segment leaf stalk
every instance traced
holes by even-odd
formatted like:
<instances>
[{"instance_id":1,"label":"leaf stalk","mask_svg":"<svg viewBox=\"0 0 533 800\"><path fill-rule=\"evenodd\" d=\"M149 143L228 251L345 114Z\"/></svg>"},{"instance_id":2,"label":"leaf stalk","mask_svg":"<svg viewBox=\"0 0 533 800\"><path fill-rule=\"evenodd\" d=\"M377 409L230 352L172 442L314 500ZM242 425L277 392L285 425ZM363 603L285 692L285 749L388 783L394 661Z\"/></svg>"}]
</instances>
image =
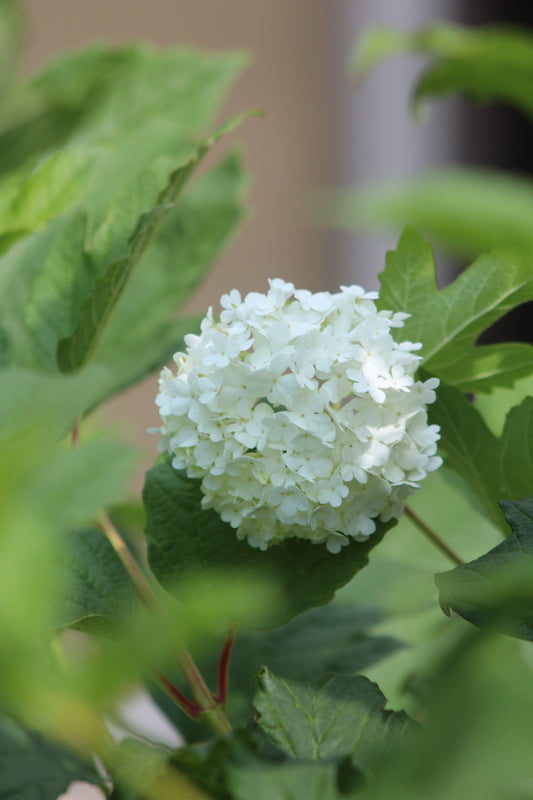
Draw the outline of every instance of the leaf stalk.
<instances>
[{"instance_id":1,"label":"leaf stalk","mask_svg":"<svg viewBox=\"0 0 533 800\"><path fill-rule=\"evenodd\" d=\"M443 553L456 565L461 565L466 562L458 556L453 549L449 547L423 519L409 506L405 504L405 513L425 536Z\"/></svg>"}]
</instances>

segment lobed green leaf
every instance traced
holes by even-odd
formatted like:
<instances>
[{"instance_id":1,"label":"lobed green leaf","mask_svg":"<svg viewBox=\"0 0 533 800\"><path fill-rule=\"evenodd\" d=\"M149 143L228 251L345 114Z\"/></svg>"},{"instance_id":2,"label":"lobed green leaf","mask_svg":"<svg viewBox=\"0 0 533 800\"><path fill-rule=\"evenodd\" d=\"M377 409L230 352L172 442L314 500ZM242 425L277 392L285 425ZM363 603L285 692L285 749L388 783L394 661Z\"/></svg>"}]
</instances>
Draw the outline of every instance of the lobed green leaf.
<instances>
[{"instance_id":1,"label":"lobed green leaf","mask_svg":"<svg viewBox=\"0 0 533 800\"><path fill-rule=\"evenodd\" d=\"M509 385L533 369L533 349L530 345L508 344L477 347L476 342L484 330L515 306L533 298L533 277L528 262L517 256L494 253L482 255L451 284L442 290L438 290L433 254L430 246L414 228L408 226L402 234L397 249L387 254L386 267L380 277L381 285L379 304L380 308L400 310L411 315L402 329L402 337L423 343L423 366L463 391L487 391L498 385Z\"/></svg>"},{"instance_id":2,"label":"lobed green leaf","mask_svg":"<svg viewBox=\"0 0 533 800\"><path fill-rule=\"evenodd\" d=\"M415 723L403 712L384 711L386 701L378 686L363 676L326 676L313 683L301 683L281 678L264 668L258 679L259 687L254 698L254 706L259 716L258 723L263 732L285 753L295 759L320 760L349 756L353 765L365 775L371 774L379 761L397 748L415 732Z\"/></svg>"}]
</instances>

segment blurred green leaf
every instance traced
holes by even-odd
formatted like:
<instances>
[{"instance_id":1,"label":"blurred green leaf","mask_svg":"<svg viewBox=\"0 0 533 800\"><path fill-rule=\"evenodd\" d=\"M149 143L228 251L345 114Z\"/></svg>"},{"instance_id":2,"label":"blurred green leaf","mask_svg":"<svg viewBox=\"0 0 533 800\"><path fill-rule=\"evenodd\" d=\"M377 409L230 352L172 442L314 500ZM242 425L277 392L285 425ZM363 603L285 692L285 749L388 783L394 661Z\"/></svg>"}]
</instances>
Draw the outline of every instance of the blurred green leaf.
<instances>
[{"instance_id":1,"label":"blurred green leaf","mask_svg":"<svg viewBox=\"0 0 533 800\"><path fill-rule=\"evenodd\" d=\"M51 655L46 646L61 612L63 577L57 561L57 550L64 534L72 525L92 519L104 504L118 500L130 475L132 463L131 454L127 448L108 442L96 442L81 446L74 451L58 446L57 441L76 417L76 403L84 403L89 388L86 377L67 378L7 369L0 374L0 449L2 453L0 468L0 634L4 648L0 666L0 681L3 687L3 695L16 708L20 703L27 712L27 705L37 702L40 687L45 678Z\"/></svg>"},{"instance_id":2,"label":"blurred green leaf","mask_svg":"<svg viewBox=\"0 0 533 800\"><path fill-rule=\"evenodd\" d=\"M127 738L118 745L113 754L111 770L115 785L111 797L117 800L134 800L142 798L146 800L209 800L212 796L205 793L189 779L187 775L172 766L168 750L131 738Z\"/></svg>"},{"instance_id":3,"label":"blurred green leaf","mask_svg":"<svg viewBox=\"0 0 533 800\"><path fill-rule=\"evenodd\" d=\"M195 135L210 123L229 87L248 62L248 56L242 52L212 54L186 47L161 50L147 44L112 49L104 45L94 45L85 49L61 55L52 61L18 93L3 116L0 126L0 173L31 168L39 157L66 144L85 146L97 143L108 149L116 149L117 165L112 169L113 159L107 159L113 179L124 166L120 145L130 154L137 136L154 132L154 147L160 146L164 127L167 141L179 147L185 139ZM113 191L114 179L102 186L103 194ZM131 165L135 172L135 161Z\"/></svg>"},{"instance_id":4,"label":"blurred green leaf","mask_svg":"<svg viewBox=\"0 0 533 800\"><path fill-rule=\"evenodd\" d=\"M533 298L533 277L529 263L519 258L501 254L482 255L451 284L441 291L437 286L434 259L430 245L409 225L403 232L396 250L387 253L386 268L381 275L380 308L398 310L411 314L402 329L402 337L423 343L423 365L448 383L464 391L488 391L496 385L508 385L533 370L533 349L530 345L508 344L476 347L476 342L484 330L515 306Z\"/></svg>"},{"instance_id":5,"label":"blurred green leaf","mask_svg":"<svg viewBox=\"0 0 533 800\"><path fill-rule=\"evenodd\" d=\"M428 54L435 59L424 72L416 87L415 96L416 100L431 96L438 96L453 91L462 91L480 102L503 100L517 106L529 114L533 114L533 99L531 95L531 83L533 79L533 35L525 28L496 26L466 27L446 23L435 25L412 32L399 31L381 27L368 30L353 56L353 67L356 74L364 74L385 58L399 53L412 52Z\"/></svg>"},{"instance_id":6,"label":"blurred green leaf","mask_svg":"<svg viewBox=\"0 0 533 800\"><path fill-rule=\"evenodd\" d=\"M85 763L72 753L24 727L10 717L0 717L0 797L5 798L15 798L21 800L55 800L68 789L73 781L83 781L99 787L104 782L93 766Z\"/></svg>"},{"instance_id":7,"label":"blurred green leaf","mask_svg":"<svg viewBox=\"0 0 533 800\"><path fill-rule=\"evenodd\" d=\"M24 29L24 23L22 11L18 0L0 0L0 103L4 102L4 96L12 91L14 80L17 72L20 43Z\"/></svg>"},{"instance_id":8,"label":"blurred green leaf","mask_svg":"<svg viewBox=\"0 0 533 800\"><path fill-rule=\"evenodd\" d=\"M242 217L242 198L245 182L239 156L231 155L197 182L183 198L162 227L157 238L147 250L140 269L135 271L110 321L94 360L87 368L93 375L83 412L113 393L135 382L167 361L178 348L183 335L194 330L198 324L196 318L178 319L177 311L201 280ZM74 311L82 303L83 291L90 292L91 278L82 244L87 224L84 215L73 212L72 219L56 220L43 231L28 237L0 259L5 271L0 273L0 311L10 350L5 357L29 365L44 363L50 369L55 369L55 352L60 330L67 331L76 324ZM32 322L30 331L23 318L33 312L32 297L38 289L33 282L33 273L44 258L77 272L78 287L64 286L59 281L55 298L43 314L46 305L41 305L39 322ZM51 285L45 283L42 289L48 294Z\"/></svg>"},{"instance_id":9,"label":"blurred green leaf","mask_svg":"<svg viewBox=\"0 0 533 800\"><path fill-rule=\"evenodd\" d=\"M126 446L110 441L96 441L84 443L76 449L58 452L53 462L49 462L47 470L38 476L38 484L30 487L35 501L54 509L56 525L62 528L86 523L92 521L102 509L121 499L125 492L135 464L135 452Z\"/></svg>"},{"instance_id":10,"label":"blurred green leaf","mask_svg":"<svg viewBox=\"0 0 533 800\"><path fill-rule=\"evenodd\" d=\"M521 405L510 410L502 435L498 438L491 432L475 407L455 388L442 384L438 390L437 401L429 407L429 421L441 425L441 449L447 466L458 473L475 494L485 510L502 531L506 535L509 530L499 507L499 501L527 496L531 488L530 478L533 467L533 398L526 398Z\"/></svg>"},{"instance_id":11,"label":"blurred green leaf","mask_svg":"<svg viewBox=\"0 0 533 800\"><path fill-rule=\"evenodd\" d=\"M118 627L131 616L132 608L137 600L131 581L117 555L100 529L92 527L84 527L69 531L59 542L58 553L60 583L64 591L57 621L57 626L74 628L99 635L112 635L117 633Z\"/></svg>"},{"instance_id":12,"label":"blurred green leaf","mask_svg":"<svg viewBox=\"0 0 533 800\"><path fill-rule=\"evenodd\" d=\"M253 766L239 765L230 765L227 771L227 780L232 800L248 800L252 797L256 800L340 800L347 795L337 791L337 766L334 762L326 763L310 762L293 762L273 764L258 763Z\"/></svg>"},{"instance_id":13,"label":"blurred green leaf","mask_svg":"<svg viewBox=\"0 0 533 800\"><path fill-rule=\"evenodd\" d=\"M512 249L528 259L533 246L531 223L533 212L533 186L529 180L491 170L447 168L414 179L402 185L334 193L325 205L324 215L331 224L346 227L357 225L403 225L408 222L416 226L434 242L443 244L453 252L469 256L495 248ZM533 101L530 88L533 77L533 35L524 29L500 28L465 28L444 23L413 32L377 28L366 35L354 56L353 67L358 74L364 73L388 56L411 52L428 54L434 59L418 83L415 92L415 100L460 90L481 102L504 100L532 115ZM524 374L525 353L523 349L512 357L523 362L520 374Z\"/></svg>"},{"instance_id":14,"label":"blurred green leaf","mask_svg":"<svg viewBox=\"0 0 533 800\"><path fill-rule=\"evenodd\" d=\"M204 176L188 191L162 228L157 238L147 251L140 269L134 273L110 322L93 363L96 368L102 367L102 375L97 386L100 400L121 389L125 388L166 363L180 347L184 335L199 328L199 317L178 317L178 309L190 296L212 265L214 260L226 244L243 215L242 196L246 186L240 158L233 154Z\"/></svg>"},{"instance_id":15,"label":"blurred green leaf","mask_svg":"<svg viewBox=\"0 0 533 800\"><path fill-rule=\"evenodd\" d=\"M12 179L0 184L0 210L2 214L0 224L0 252L12 246L16 240L39 228L65 210L78 199L90 172L89 164L90 158L79 149L68 149L51 154L44 158L21 180Z\"/></svg>"},{"instance_id":16,"label":"blurred green leaf","mask_svg":"<svg viewBox=\"0 0 533 800\"><path fill-rule=\"evenodd\" d=\"M378 687L363 676L326 676L313 683L301 683L278 677L264 667L258 679L259 687L254 698L254 706L259 716L258 723L264 733L285 753L295 759L320 760L350 756L352 764L364 774L371 774L378 761L414 735L416 724L403 712L384 711L385 699Z\"/></svg>"},{"instance_id":17,"label":"blurred green leaf","mask_svg":"<svg viewBox=\"0 0 533 800\"><path fill-rule=\"evenodd\" d=\"M533 246L531 223L533 212L533 186L530 180L488 169L447 167L445 171L433 171L400 184L335 192L326 197L323 206L323 216L330 225L342 228L377 226L403 226L407 222L414 225L433 241L443 245L452 252L467 257L477 256L480 252L496 248L514 251L527 257Z\"/></svg>"},{"instance_id":18,"label":"blurred green leaf","mask_svg":"<svg viewBox=\"0 0 533 800\"><path fill-rule=\"evenodd\" d=\"M341 763L333 758L323 762L303 760L298 761L286 758L255 729L251 731L237 731L233 736L222 741L180 748L173 755L172 761L212 797L222 800L248 800L252 796L258 800L338 800L355 796L350 790L346 777L358 779L360 789L360 777L346 759Z\"/></svg>"},{"instance_id":19,"label":"blurred green leaf","mask_svg":"<svg viewBox=\"0 0 533 800\"><path fill-rule=\"evenodd\" d=\"M343 549L341 558L328 552L325 547L291 539L262 552L237 539L234 530L213 511L202 510L200 483L173 469L169 461L156 464L147 474L143 497L146 511L149 561L156 577L166 586L174 588L183 582L196 582L209 589L213 576L224 570L238 570L252 580L260 580L262 592L260 602L268 623L263 627L274 627L282 624L311 607L326 604L333 598L335 592L368 563L368 553L394 523L378 524L377 532L364 543L354 542ZM269 591L264 591L265 581Z\"/></svg>"},{"instance_id":20,"label":"blurred green leaf","mask_svg":"<svg viewBox=\"0 0 533 800\"><path fill-rule=\"evenodd\" d=\"M475 406L480 412L490 428L495 435L500 435L503 429L505 423L505 419L509 409L520 404L527 396L533 396L533 373L528 376L517 380L512 387L505 387L496 389L488 395L484 394L477 395L474 399Z\"/></svg>"},{"instance_id":21,"label":"blurred green leaf","mask_svg":"<svg viewBox=\"0 0 533 800\"><path fill-rule=\"evenodd\" d=\"M514 636L533 641L533 498L529 497L523 500L511 502L501 502L502 509L512 531L508 538L483 556L450 571L436 575L436 581L440 594L440 602L445 614L453 610L472 623L481 627L492 627Z\"/></svg>"},{"instance_id":22,"label":"blurred green leaf","mask_svg":"<svg viewBox=\"0 0 533 800\"><path fill-rule=\"evenodd\" d=\"M531 796L531 716L533 712L532 676L529 644L462 628L462 636L454 638L431 671L426 674L427 687L423 733L395 755L374 774L364 793L365 800L382 800L387 797L401 800L470 800L474 797L482 797L486 800L525 800Z\"/></svg>"},{"instance_id":23,"label":"blurred green leaf","mask_svg":"<svg viewBox=\"0 0 533 800\"><path fill-rule=\"evenodd\" d=\"M242 214L243 175L235 156L206 175L193 190L191 199L173 206L182 184L213 140L231 128L233 122L220 129L198 149L193 143L216 113L222 97L247 60L242 54L211 55L182 48L161 53L145 45L114 51L96 48L58 60L33 81L24 95L31 107L52 106L73 110L72 126L60 124L61 131L41 152L51 154L35 166L41 151L30 148L0 187L0 205L9 210L0 259L0 305L4 362L56 371L57 343L63 339L61 364L64 369L75 369L89 356L105 331L99 358L107 367L110 384L100 388L103 396L134 381L162 363L174 351L185 328L176 318L176 308L188 297L226 241ZM107 327L108 319L120 297L123 316ZM120 356L137 348L137 356L126 366ZM18 130L12 147L25 149L22 132ZM143 254L143 266L130 281L131 270ZM8 131L0 140L2 152L10 148ZM146 335L141 341L131 342L131 333L138 330ZM20 103L19 116L29 113ZM153 236L161 224L160 241ZM141 352L144 363L136 363Z\"/></svg>"}]
</instances>

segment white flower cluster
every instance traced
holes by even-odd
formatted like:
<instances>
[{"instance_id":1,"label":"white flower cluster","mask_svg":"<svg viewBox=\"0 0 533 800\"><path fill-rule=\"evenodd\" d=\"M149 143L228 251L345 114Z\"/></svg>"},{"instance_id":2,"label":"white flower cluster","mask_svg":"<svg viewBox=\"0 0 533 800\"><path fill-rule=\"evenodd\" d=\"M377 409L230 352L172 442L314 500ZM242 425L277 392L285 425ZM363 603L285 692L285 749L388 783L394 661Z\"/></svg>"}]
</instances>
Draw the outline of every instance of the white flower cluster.
<instances>
[{"instance_id":1,"label":"white flower cluster","mask_svg":"<svg viewBox=\"0 0 533 800\"><path fill-rule=\"evenodd\" d=\"M201 334L185 336L186 352L174 355L178 374L163 368L157 402L162 420L161 450L170 450L174 467L202 479L203 507L214 509L237 530L237 536L262 550L291 536L324 544L334 554L352 539L364 540L376 530L376 517L384 521L401 515L405 498L419 487L419 482L442 462L435 454L440 428L427 424L426 404L434 402L438 379L415 382L413 376L420 358L412 352L422 345L394 340L391 329L401 327L408 314L378 311L373 301L379 296L358 286L342 287L339 293L296 291L293 284L274 279L267 294L249 293L243 301L236 289L221 298L220 322L215 321L211 308L201 324Z\"/></svg>"}]
</instances>

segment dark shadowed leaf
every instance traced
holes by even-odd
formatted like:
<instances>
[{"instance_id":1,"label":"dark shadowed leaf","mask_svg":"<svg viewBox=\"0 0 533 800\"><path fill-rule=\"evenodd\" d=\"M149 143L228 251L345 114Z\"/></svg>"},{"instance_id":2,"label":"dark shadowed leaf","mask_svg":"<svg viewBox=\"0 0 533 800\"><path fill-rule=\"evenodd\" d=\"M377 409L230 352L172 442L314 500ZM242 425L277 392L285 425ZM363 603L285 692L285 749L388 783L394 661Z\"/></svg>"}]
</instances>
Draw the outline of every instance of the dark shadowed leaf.
<instances>
[{"instance_id":1,"label":"dark shadowed leaf","mask_svg":"<svg viewBox=\"0 0 533 800\"><path fill-rule=\"evenodd\" d=\"M478 559L436 576L436 582L440 592L440 602L446 614L453 610L475 625L500 629L511 635L533 641L533 497L519 501L501 503L502 509L513 531L506 540Z\"/></svg>"},{"instance_id":2,"label":"dark shadowed leaf","mask_svg":"<svg viewBox=\"0 0 533 800\"><path fill-rule=\"evenodd\" d=\"M239 571L249 579L265 582L271 589L261 599L272 628L282 624L311 607L326 604L333 598L335 592L368 563L368 554L394 523L378 524L378 530L364 543L353 542L336 555L328 552L325 547L291 539L262 553L237 539L234 530L213 511L201 510L202 494L199 481L186 478L185 473L174 470L168 461L156 464L147 474L144 491L150 564L156 576L164 585L177 590L180 583L201 582L208 590L213 576L225 570Z\"/></svg>"},{"instance_id":3,"label":"dark shadowed leaf","mask_svg":"<svg viewBox=\"0 0 533 800\"><path fill-rule=\"evenodd\" d=\"M429 407L429 422L441 425L441 451L449 468L458 473L472 490L485 511L504 533L508 534L508 529L498 504L502 500L511 500L517 497L527 496L531 489L531 477L533 465L533 398L528 398L508 413L505 426L501 436L497 437L491 432L475 407L464 395L452 387L442 384L437 393L437 401Z\"/></svg>"},{"instance_id":4,"label":"dark shadowed leaf","mask_svg":"<svg viewBox=\"0 0 533 800\"><path fill-rule=\"evenodd\" d=\"M55 800L66 791L72 781L83 781L96 785L102 785L102 778L90 764L86 764L73 754L24 727L10 717L0 717L0 797L21 800Z\"/></svg>"}]
</instances>

